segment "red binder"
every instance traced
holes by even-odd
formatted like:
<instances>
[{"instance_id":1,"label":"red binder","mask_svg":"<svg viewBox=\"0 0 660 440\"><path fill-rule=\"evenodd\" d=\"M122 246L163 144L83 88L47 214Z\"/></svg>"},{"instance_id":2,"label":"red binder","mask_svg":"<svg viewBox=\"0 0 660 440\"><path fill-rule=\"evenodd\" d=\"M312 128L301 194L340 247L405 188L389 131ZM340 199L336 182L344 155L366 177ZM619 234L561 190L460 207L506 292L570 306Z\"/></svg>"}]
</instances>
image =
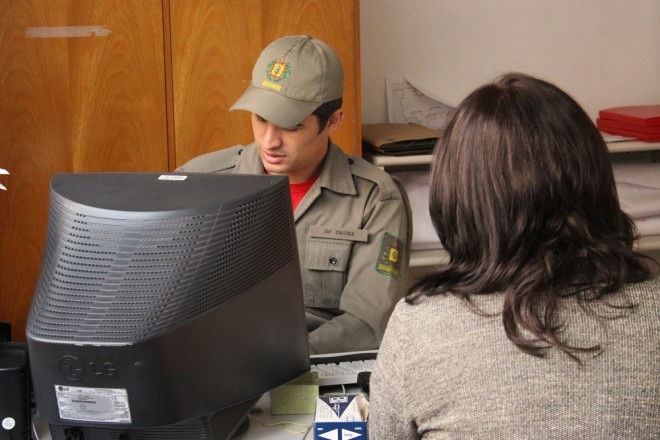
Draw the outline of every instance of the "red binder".
<instances>
[{"instance_id":1,"label":"red binder","mask_svg":"<svg viewBox=\"0 0 660 440\"><path fill-rule=\"evenodd\" d=\"M660 141L660 105L643 105L641 106L632 106L616 107L605 109L599 111L599 117L596 122L597 127L604 132L632 137L648 142Z\"/></svg>"},{"instance_id":2,"label":"red binder","mask_svg":"<svg viewBox=\"0 0 660 440\"><path fill-rule=\"evenodd\" d=\"M627 130L632 131L636 131L640 133L647 134L656 134L660 135L660 125L654 126L649 126L633 125L629 123L622 121L606 119L598 118L597 120L597 124L599 128L606 128Z\"/></svg>"},{"instance_id":3,"label":"red binder","mask_svg":"<svg viewBox=\"0 0 660 440\"><path fill-rule=\"evenodd\" d=\"M638 126L660 126L660 104L656 105L630 106L608 108L599 111L599 117L602 119L613 120L626 122Z\"/></svg>"}]
</instances>

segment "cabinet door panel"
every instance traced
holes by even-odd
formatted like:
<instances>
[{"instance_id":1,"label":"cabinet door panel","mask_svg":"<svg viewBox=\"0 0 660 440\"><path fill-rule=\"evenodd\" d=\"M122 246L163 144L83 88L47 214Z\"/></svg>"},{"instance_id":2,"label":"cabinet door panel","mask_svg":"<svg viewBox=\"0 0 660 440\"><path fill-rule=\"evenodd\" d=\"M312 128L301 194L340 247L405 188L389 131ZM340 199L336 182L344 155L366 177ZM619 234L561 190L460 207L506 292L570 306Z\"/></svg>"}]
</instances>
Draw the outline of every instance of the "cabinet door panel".
<instances>
[{"instance_id":1,"label":"cabinet door panel","mask_svg":"<svg viewBox=\"0 0 660 440\"><path fill-rule=\"evenodd\" d=\"M242 93L250 80L253 64L264 47L279 36L295 34L310 34L327 42L338 51L346 70L344 101L346 120L343 126L332 139L350 154L361 154L359 114L357 23L358 2L351 0L332 1L316 0L284 0L276 2L264 0L170 0L174 137L176 164L181 165L194 156L240 143L245 144L253 140L249 115L245 112L228 112L229 108Z\"/></svg>"},{"instance_id":2,"label":"cabinet door panel","mask_svg":"<svg viewBox=\"0 0 660 440\"><path fill-rule=\"evenodd\" d=\"M259 12L260 2L248 0L226 0L222 1L200 0L193 2L182 0L170 0L172 85L173 90L174 140L177 166L200 154L236 144L249 142L252 136L248 118L238 112L228 112L229 108L245 87L245 72L251 72L253 54L261 48Z\"/></svg>"},{"instance_id":3,"label":"cabinet door panel","mask_svg":"<svg viewBox=\"0 0 660 440\"><path fill-rule=\"evenodd\" d=\"M40 266L47 218L49 182L53 173L77 171L164 170L168 168L162 8L160 0L125 0L120 3L112 1L41 0L0 0L0 167L11 171L9 176L0 176L0 182L9 189L0 193L0 321L12 322L16 339L23 339L26 318Z\"/></svg>"}]
</instances>

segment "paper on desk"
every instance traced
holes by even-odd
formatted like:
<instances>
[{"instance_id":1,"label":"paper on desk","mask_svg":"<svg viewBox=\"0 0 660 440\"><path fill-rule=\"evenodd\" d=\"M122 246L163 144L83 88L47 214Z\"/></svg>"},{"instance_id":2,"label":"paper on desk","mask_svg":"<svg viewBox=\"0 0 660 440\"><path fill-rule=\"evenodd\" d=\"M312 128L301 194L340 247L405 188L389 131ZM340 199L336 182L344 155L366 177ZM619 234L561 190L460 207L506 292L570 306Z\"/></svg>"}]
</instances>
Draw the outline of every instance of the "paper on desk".
<instances>
[{"instance_id":1,"label":"paper on desk","mask_svg":"<svg viewBox=\"0 0 660 440\"><path fill-rule=\"evenodd\" d=\"M415 123L426 127L433 130L439 130L443 128L447 121L449 113L454 108L445 103L418 84L414 84L408 77L399 77L397 78L386 78L386 92L388 112L388 122L393 123Z\"/></svg>"}]
</instances>

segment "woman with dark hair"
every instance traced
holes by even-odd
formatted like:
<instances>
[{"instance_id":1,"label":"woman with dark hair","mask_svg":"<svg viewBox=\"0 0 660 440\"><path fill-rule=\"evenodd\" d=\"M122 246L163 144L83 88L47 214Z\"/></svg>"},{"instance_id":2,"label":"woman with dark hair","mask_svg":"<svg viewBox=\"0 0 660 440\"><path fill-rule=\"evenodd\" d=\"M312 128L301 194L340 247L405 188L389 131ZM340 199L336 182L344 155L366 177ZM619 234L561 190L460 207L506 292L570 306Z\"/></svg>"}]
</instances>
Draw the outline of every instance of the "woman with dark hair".
<instances>
[{"instance_id":1,"label":"woman with dark hair","mask_svg":"<svg viewBox=\"0 0 660 440\"><path fill-rule=\"evenodd\" d=\"M660 431L660 280L651 273L657 263L632 250L637 235L633 222L620 208L607 147L593 122L575 100L551 83L520 74L509 74L472 92L458 107L439 139L432 163L429 206L433 224L451 260L419 280L397 306L389 322L371 379L370 439L497 439L658 438Z\"/></svg>"}]
</instances>

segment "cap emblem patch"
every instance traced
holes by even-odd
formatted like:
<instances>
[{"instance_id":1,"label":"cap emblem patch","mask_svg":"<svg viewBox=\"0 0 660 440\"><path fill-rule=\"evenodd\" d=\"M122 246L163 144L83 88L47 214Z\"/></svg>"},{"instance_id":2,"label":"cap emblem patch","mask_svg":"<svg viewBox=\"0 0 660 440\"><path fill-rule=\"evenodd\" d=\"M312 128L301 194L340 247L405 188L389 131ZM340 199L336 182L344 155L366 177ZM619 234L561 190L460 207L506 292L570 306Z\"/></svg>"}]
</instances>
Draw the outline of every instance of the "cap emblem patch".
<instances>
[{"instance_id":1,"label":"cap emblem patch","mask_svg":"<svg viewBox=\"0 0 660 440\"><path fill-rule=\"evenodd\" d=\"M279 83L288 78L291 72L291 68L290 64L286 62L282 59L275 59L267 66L266 73L268 79L261 82L262 87L268 88L276 91L280 91L282 87Z\"/></svg>"}]
</instances>

